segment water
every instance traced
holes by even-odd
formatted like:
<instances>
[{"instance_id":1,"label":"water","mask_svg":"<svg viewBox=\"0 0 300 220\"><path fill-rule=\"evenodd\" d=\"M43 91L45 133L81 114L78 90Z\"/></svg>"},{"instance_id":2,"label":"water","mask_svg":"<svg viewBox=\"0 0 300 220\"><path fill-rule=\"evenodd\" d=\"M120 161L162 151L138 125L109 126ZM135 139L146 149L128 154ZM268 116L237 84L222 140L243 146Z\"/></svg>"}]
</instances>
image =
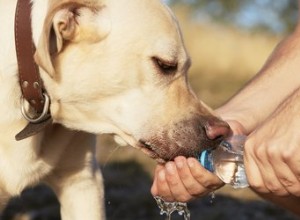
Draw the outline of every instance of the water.
<instances>
[{"instance_id":1,"label":"water","mask_svg":"<svg viewBox=\"0 0 300 220\"><path fill-rule=\"evenodd\" d=\"M216 197L216 195L214 191L212 193L211 191L210 198L210 204L213 204Z\"/></svg>"},{"instance_id":2,"label":"water","mask_svg":"<svg viewBox=\"0 0 300 220\"><path fill-rule=\"evenodd\" d=\"M203 166L210 171L215 173L223 182L231 185L235 189L239 188L243 188L248 186L243 160L243 145L245 141L246 137L241 135L236 135L227 140L222 142L217 148L213 150L209 150L202 152L198 159ZM171 220L172 213L176 212L180 215L183 215L184 220L190 220L190 211L189 211L186 203L176 202L168 202L164 201L161 197L154 197L160 210L160 215L166 215L166 220ZM212 191L210 203L213 204L215 197L215 193Z\"/></svg>"},{"instance_id":3,"label":"water","mask_svg":"<svg viewBox=\"0 0 300 220\"><path fill-rule=\"evenodd\" d=\"M190 212L188 208L186 203L178 202L168 202L164 201L161 197L155 196L154 199L156 200L157 204L160 209L160 214L163 215L165 214L166 216L166 220L171 220L171 216L176 210L178 214L184 217L184 220L190 220Z\"/></svg>"},{"instance_id":4,"label":"water","mask_svg":"<svg viewBox=\"0 0 300 220\"><path fill-rule=\"evenodd\" d=\"M248 184L243 161L243 146L246 137L241 135L236 135L227 140L222 142L216 149L204 151L199 157L199 161L205 168L214 173L221 179L224 183L229 184L235 189L248 187Z\"/></svg>"}]
</instances>

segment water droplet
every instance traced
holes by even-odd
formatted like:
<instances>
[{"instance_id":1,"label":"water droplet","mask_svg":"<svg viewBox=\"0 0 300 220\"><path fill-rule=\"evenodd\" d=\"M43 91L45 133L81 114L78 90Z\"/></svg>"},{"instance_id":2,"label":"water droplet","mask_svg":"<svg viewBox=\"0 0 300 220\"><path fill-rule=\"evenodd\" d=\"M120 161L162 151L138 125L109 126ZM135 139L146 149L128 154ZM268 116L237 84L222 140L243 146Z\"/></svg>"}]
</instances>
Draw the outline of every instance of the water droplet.
<instances>
[{"instance_id":1,"label":"water droplet","mask_svg":"<svg viewBox=\"0 0 300 220\"><path fill-rule=\"evenodd\" d=\"M211 191L210 198L210 204L213 204L216 197L216 195L214 191L212 193Z\"/></svg>"},{"instance_id":2,"label":"water droplet","mask_svg":"<svg viewBox=\"0 0 300 220\"><path fill-rule=\"evenodd\" d=\"M184 216L184 220L190 220L190 211L189 211L186 203L176 202L168 202L164 201L161 197L155 196L154 199L156 200L157 204L160 209L160 214L163 215L165 214L166 216L166 220L171 220L171 216L173 212L177 211L178 214L182 216L182 215Z\"/></svg>"}]
</instances>

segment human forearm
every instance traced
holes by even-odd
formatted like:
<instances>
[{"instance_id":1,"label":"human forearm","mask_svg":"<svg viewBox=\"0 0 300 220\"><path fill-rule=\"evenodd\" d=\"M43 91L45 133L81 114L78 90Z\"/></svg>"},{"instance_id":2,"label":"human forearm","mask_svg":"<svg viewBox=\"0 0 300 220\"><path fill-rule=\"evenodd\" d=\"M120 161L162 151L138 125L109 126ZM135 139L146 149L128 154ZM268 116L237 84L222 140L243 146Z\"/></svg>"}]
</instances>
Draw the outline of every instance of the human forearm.
<instances>
[{"instance_id":1,"label":"human forearm","mask_svg":"<svg viewBox=\"0 0 300 220\"><path fill-rule=\"evenodd\" d=\"M237 120L242 123L248 133L252 131L257 125L273 112L276 107L289 95L300 86L300 77L299 73L300 61L300 28L299 27L294 32L277 46L263 67L255 77L239 92L225 104L216 111L225 119L228 120L232 119Z\"/></svg>"}]
</instances>

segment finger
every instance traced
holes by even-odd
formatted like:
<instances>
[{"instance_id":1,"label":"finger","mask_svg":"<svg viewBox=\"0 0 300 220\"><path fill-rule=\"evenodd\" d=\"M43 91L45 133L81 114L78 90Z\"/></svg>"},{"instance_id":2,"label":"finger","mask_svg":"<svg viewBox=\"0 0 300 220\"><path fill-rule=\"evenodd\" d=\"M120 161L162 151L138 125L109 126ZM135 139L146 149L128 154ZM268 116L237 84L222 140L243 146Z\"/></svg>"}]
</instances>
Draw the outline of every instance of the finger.
<instances>
[{"instance_id":1,"label":"finger","mask_svg":"<svg viewBox=\"0 0 300 220\"><path fill-rule=\"evenodd\" d=\"M285 195L291 194L295 196L300 196L300 183L297 179L295 175L288 166L287 164L280 162L276 163L278 164L274 164L274 171L276 174L277 178L281 184L285 189L285 190L289 193Z\"/></svg>"},{"instance_id":2,"label":"finger","mask_svg":"<svg viewBox=\"0 0 300 220\"><path fill-rule=\"evenodd\" d=\"M260 170L261 177L265 187L261 192L270 193L270 192L275 195L279 196L283 196L288 194L288 193L278 179L272 167L269 163L265 161L262 163L258 161L257 160L257 165L259 170Z\"/></svg>"},{"instance_id":3,"label":"finger","mask_svg":"<svg viewBox=\"0 0 300 220\"><path fill-rule=\"evenodd\" d=\"M224 183L215 175L207 170L194 158L188 158L187 161L187 163L191 173L196 181L200 184L207 189L214 190L224 185Z\"/></svg>"},{"instance_id":4,"label":"finger","mask_svg":"<svg viewBox=\"0 0 300 220\"><path fill-rule=\"evenodd\" d=\"M187 163L187 161L185 157L180 156L174 159L177 168L178 174L182 182L189 194L195 197L203 196L207 194L207 193L211 191L209 190L203 186L196 180L195 179L191 173L191 172Z\"/></svg>"},{"instance_id":5,"label":"finger","mask_svg":"<svg viewBox=\"0 0 300 220\"><path fill-rule=\"evenodd\" d=\"M158 188L157 186L158 182L157 184L158 180L157 181L159 173L163 168L164 170L164 166L160 164L158 164L155 169L154 174L153 183L151 189L151 194L154 196L158 196Z\"/></svg>"},{"instance_id":6,"label":"finger","mask_svg":"<svg viewBox=\"0 0 300 220\"><path fill-rule=\"evenodd\" d=\"M258 167L261 173L262 178L267 189L273 194L279 196L285 196L289 194L285 188L281 183L277 177L277 176L271 164L271 160L274 160L273 162L277 163L279 161L275 161L274 159L267 158L261 159L263 158L258 158L257 163Z\"/></svg>"},{"instance_id":7,"label":"finger","mask_svg":"<svg viewBox=\"0 0 300 220\"><path fill-rule=\"evenodd\" d=\"M159 170L156 176L156 180L155 181L156 185L155 185L154 189L156 189L156 194L154 195L157 195L163 198L164 200L169 201L174 201L174 198L170 190L169 186L167 182L165 169L160 169L162 170Z\"/></svg>"},{"instance_id":8,"label":"finger","mask_svg":"<svg viewBox=\"0 0 300 220\"><path fill-rule=\"evenodd\" d=\"M283 187L285 188L288 193L293 195L296 196L300 196L300 183L296 175L293 171L293 165L296 163L293 163L293 157L289 158L287 158L278 151L274 151L276 152L269 152L271 158L270 162L278 179Z\"/></svg>"},{"instance_id":9,"label":"finger","mask_svg":"<svg viewBox=\"0 0 300 220\"><path fill-rule=\"evenodd\" d=\"M274 170L270 162L272 160L274 160L274 158L270 158L269 155L268 151L270 151L270 146L266 147L261 144L259 147L256 147L252 155L253 156L252 158L256 165L255 168L259 170L260 177L260 181L262 181L261 187L259 190L257 187L257 191L263 193L268 193L270 192L278 196L283 196L288 194L287 190L286 190L278 179ZM251 167L254 166L253 164Z\"/></svg>"},{"instance_id":10,"label":"finger","mask_svg":"<svg viewBox=\"0 0 300 220\"><path fill-rule=\"evenodd\" d=\"M290 155L289 154L284 156L283 160L284 160L291 170L295 176L299 183L300 181L300 152L298 153L297 153ZM297 155L299 156L294 156Z\"/></svg>"},{"instance_id":11,"label":"finger","mask_svg":"<svg viewBox=\"0 0 300 220\"><path fill-rule=\"evenodd\" d=\"M154 196L158 196L157 180L158 173L155 172L154 178L153 181L151 188L151 194Z\"/></svg>"},{"instance_id":12,"label":"finger","mask_svg":"<svg viewBox=\"0 0 300 220\"><path fill-rule=\"evenodd\" d=\"M299 147L298 146L298 139L296 142L291 140L291 143L295 143L294 146L296 147L289 147L289 150L284 150L281 156L282 161L286 164L294 175L298 183L300 182L300 152L298 152ZM300 187L299 188L300 190Z\"/></svg>"},{"instance_id":13,"label":"finger","mask_svg":"<svg viewBox=\"0 0 300 220\"><path fill-rule=\"evenodd\" d=\"M185 202L189 201L189 200L193 199L193 196L187 191L178 174L176 166L174 162L168 162L166 165L166 177L169 188L173 196L173 197L176 201Z\"/></svg>"},{"instance_id":14,"label":"finger","mask_svg":"<svg viewBox=\"0 0 300 220\"><path fill-rule=\"evenodd\" d=\"M248 182L251 188L253 188L256 192L263 193L269 193L264 183L263 179L261 175L260 169L259 169L254 156L253 149L254 148L250 140L245 143L244 150L244 160L245 170Z\"/></svg>"}]
</instances>

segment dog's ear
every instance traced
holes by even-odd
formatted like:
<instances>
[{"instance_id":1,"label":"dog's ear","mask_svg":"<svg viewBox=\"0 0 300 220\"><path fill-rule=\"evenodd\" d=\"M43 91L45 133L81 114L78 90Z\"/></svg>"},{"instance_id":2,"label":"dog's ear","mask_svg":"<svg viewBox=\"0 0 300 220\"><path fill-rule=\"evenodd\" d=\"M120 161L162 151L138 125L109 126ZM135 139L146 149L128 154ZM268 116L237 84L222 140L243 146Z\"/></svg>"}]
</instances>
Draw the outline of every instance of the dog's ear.
<instances>
[{"instance_id":1,"label":"dog's ear","mask_svg":"<svg viewBox=\"0 0 300 220\"><path fill-rule=\"evenodd\" d=\"M78 43L83 41L87 41L91 43L97 42L107 36L110 30L110 20L104 5L101 5L101 1L75 0L72 1L68 0L52 0L44 24L43 29L34 58L37 64L47 72L52 78L55 74L55 69L53 65L53 60L59 53L63 51L66 46L71 43Z\"/></svg>"}]
</instances>

